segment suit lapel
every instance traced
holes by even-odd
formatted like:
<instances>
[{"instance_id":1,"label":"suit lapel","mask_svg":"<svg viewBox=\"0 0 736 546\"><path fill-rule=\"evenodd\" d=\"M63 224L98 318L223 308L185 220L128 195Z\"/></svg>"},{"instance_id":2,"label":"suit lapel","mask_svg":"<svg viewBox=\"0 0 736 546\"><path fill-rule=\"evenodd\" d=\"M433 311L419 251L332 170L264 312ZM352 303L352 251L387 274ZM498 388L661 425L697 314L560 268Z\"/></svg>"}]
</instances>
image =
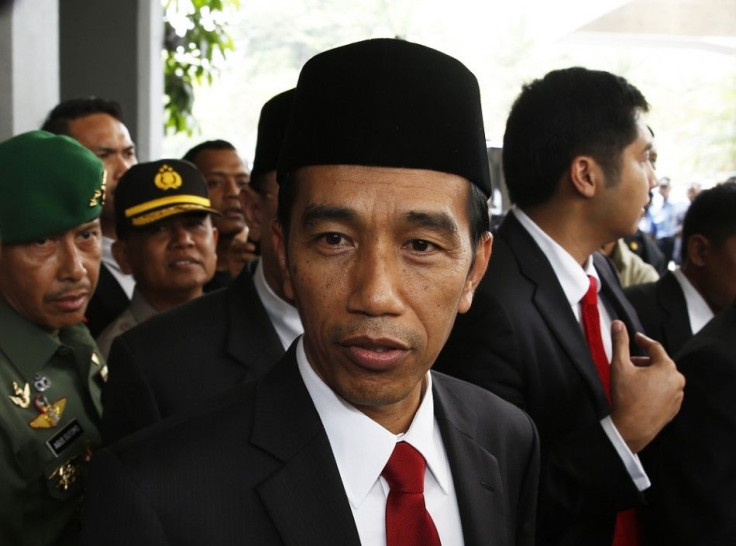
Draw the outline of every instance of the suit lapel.
<instances>
[{"instance_id":1,"label":"suit lapel","mask_svg":"<svg viewBox=\"0 0 736 546\"><path fill-rule=\"evenodd\" d=\"M505 239L516 258L520 270L535 286L533 302L549 329L589 387L591 393L602 416L610 412L609 405L582 330L571 309L570 305L548 260L532 238L513 215L509 214L504 221L498 234Z\"/></svg>"},{"instance_id":2,"label":"suit lapel","mask_svg":"<svg viewBox=\"0 0 736 546\"><path fill-rule=\"evenodd\" d=\"M283 463L282 467L258 487L258 493L285 543L317 545L334 544L360 546L360 541L349 504L325 430L298 371L295 355L295 344L273 370L258 384L256 392L254 429L251 442Z\"/></svg>"},{"instance_id":3,"label":"suit lapel","mask_svg":"<svg viewBox=\"0 0 736 546\"><path fill-rule=\"evenodd\" d=\"M502 546L509 544L509 539L506 533L509 515L505 513L499 465L495 457L478 444L474 436L477 415L460 400L456 398L437 380L438 376L433 374L433 390L435 409L435 417L438 423L451 469L464 537L464 544L468 546L488 544L489 537L494 537L493 545Z\"/></svg>"},{"instance_id":4,"label":"suit lapel","mask_svg":"<svg viewBox=\"0 0 736 546\"><path fill-rule=\"evenodd\" d=\"M242 363L250 370L252 378L260 377L269 369L271 364L278 361L283 355L284 351L279 338L258 295L249 270L246 266L226 290L228 291L227 305L228 311L228 331L226 345L226 352L236 360Z\"/></svg>"}]
</instances>

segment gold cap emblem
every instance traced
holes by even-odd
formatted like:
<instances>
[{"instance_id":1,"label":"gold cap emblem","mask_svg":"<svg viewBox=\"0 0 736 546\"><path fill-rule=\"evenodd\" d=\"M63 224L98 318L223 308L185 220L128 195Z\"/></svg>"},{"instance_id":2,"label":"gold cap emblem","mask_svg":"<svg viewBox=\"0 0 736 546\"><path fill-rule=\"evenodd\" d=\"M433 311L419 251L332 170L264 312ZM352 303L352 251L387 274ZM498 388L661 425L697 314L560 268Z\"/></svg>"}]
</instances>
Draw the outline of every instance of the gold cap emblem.
<instances>
[{"instance_id":1,"label":"gold cap emblem","mask_svg":"<svg viewBox=\"0 0 736 546\"><path fill-rule=\"evenodd\" d=\"M178 189L182 184L182 178L173 168L165 164L159 169L159 170L154 179L154 183L159 189L164 190Z\"/></svg>"},{"instance_id":2,"label":"gold cap emblem","mask_svg":"<svg viewBox=\"0 0 736 546\"><path fill-rule=\"evenodd\" d=\"M90 198L89 207L94 207L98 205L98 202L100 205L104 205L105 196L106 192L106 181L107 173L103 169L102 181L100 189L95 190L91 199Z\"/></svg>"}]
</instances>

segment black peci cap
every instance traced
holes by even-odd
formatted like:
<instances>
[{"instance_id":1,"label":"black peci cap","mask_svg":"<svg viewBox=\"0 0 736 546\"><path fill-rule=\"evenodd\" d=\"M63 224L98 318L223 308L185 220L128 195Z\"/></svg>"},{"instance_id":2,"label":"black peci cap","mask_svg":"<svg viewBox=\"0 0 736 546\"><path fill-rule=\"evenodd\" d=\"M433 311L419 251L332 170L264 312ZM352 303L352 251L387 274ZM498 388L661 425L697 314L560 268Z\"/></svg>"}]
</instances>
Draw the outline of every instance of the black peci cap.
<instances>
[{"instance_id":1,"label":"black peci cap","mask_svg":"<svg viewBox=\"0 0 736 546\"><path fill-rule=\"evenodd\" d=\"M258 131L254 162L251 174L252 179L268 172L276 170L279 154L290 115L295 90L291 89L275 96L265 103L261 110L258 126Z\"/></svg>"},{"instance_id":2,"label":"black peci cap","mask_svg":"<svg viewBox=\"0 0 736 546\"><path fill-rule=\"evenodd\" d=\"M488 195L492 192L478 83L474 75L458 60L428 47L396 39L374 39L351 44L318 54L307 62L300 73L289 123L280 154L278 168L279 183L283 183L285 174L304 166L337 164L425 169L455 174L467 179Z\"/></svg>"}]
</instances>

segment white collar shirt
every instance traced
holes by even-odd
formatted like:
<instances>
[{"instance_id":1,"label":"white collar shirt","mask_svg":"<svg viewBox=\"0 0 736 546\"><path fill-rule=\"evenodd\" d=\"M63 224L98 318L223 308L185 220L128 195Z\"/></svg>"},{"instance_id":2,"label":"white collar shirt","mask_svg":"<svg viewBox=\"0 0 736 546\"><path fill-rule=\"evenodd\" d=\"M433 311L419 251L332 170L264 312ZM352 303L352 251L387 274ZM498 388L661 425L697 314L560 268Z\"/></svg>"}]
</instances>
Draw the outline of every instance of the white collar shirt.
<instances>
[{"instance_id":1,"label":"white collar shirt","mask_svg":"<svg viewBox=\"0 0 736 546\"><path fill-rule=\"evenodd\" d=\"M698 290L692 284L682 271L678 267L673 273L681 288L685 298L690 327L693 335L699 331L714 317L714 313Z\"/></svg>"},{"instance_id":2,"label":"white collar shirt","mask_svg":"<svg viewBox=\"0 0 736 546\"><path fill-rule=\"evenodd\" d=\"M298 342L296 356L301 375L326 431L354 518L362 546L386 546L385 511L389 487L381 474L392 453L397 441L406 441L421 453L427 462L425 474L425 503L444 546L463 545L462 527L449 462L434 414L431 373L427 372L424 396L409 428L405 434L395 435L364 414L340 397L322 381L308 362L302 337Z\"/></svg>"},{"instance_id":3,"label":"white collar shirt","mask_svg":"<svg viewBox=\"0 0 736 546\"><path fill-rule=\"evenodd\" d=\"M287 349L297 337L303 333L303 328L298 311L295 307L278 296L267 283L263 269L263 261L259 259L253 277L255 288L269 318L275 329L284 348Z\"/></svg>"}]
</instances>

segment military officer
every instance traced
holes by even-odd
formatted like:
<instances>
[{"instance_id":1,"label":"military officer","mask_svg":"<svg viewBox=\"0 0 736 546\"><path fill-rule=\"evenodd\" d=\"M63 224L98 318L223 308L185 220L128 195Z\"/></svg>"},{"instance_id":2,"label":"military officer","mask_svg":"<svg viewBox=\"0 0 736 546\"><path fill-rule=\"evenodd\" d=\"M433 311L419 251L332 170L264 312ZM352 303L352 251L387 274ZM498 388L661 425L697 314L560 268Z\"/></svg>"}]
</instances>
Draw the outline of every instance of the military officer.
<instances>
[{"instance_id":1,"label":"military officer","mask_svg":"<svg viewBox=\"0 0 736 546\"><path fill-rule=\"evenodd\" d=\"M76 544L79 528L79 507L86 466L91 452L99 444L100 388L107 371L83 319L87 305L97 283L101 257L100 215L105 193L104 166L95 155L71 138L33 130L0 143L0 508L0 543L32 546Z\"/></svg>"}]
</instances>

